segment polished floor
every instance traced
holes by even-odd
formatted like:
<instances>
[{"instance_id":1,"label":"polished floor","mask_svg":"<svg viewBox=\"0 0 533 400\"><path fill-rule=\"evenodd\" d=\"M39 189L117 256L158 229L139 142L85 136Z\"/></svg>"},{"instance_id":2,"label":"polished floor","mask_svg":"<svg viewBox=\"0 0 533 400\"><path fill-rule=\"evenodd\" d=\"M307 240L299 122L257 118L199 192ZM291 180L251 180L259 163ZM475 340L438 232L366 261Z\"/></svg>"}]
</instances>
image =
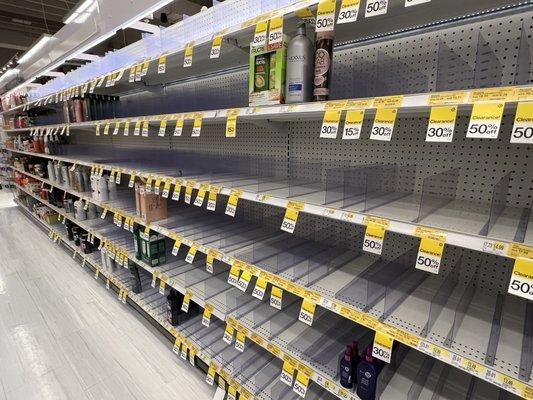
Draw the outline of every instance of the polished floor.
<instances>
[{"instance_id":1,"label":"polished floor","mask_svg":"<svg viewBox=\"0 0 533 400\"><path fill-rule=\"evenodd\" d=\"M36 227L15 207L10 207L11 196L3 189L0 193L0 400L7 399L27 400L36 399L95 399L138 399L177 400L212 399L215 391L205 383L205 376L172 353L171 344L130 308L122 304L64 251L50 242L46 234Z\"/></svg>"}]
</instances>

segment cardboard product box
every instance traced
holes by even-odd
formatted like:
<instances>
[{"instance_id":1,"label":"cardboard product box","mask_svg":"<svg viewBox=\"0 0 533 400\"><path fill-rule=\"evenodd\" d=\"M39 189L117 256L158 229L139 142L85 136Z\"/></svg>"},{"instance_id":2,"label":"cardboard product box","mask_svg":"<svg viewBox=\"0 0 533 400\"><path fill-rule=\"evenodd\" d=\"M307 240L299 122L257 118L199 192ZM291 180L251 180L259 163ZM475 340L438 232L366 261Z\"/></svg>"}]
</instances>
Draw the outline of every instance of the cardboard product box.
<instances>
[{"instance_id":1,"label":"cardboard product box","mask_svg":"<svg viewBox=\"0 0 533 400\"><path fill-rule=\"evenodd\" d=\"M139 184L135 189L136 199L137 215L147 224L167 218L167 202L161 195L157 195L153 193L146 192L145 185Z\"/></svg>"},{"instance_id":2,"label":"cardboard product box","mask_svg":"<svg viewBox=\"0 0 533 400\"><path fill-rule=\"evenodd\" d=\"M265 46L254 47L250 45L249 78L249 106L283 104L285 101L284 97L286 66L286 56L288 37L283 34L283 39L278 49L269 49Z\"/></svg>"}]
</instances>

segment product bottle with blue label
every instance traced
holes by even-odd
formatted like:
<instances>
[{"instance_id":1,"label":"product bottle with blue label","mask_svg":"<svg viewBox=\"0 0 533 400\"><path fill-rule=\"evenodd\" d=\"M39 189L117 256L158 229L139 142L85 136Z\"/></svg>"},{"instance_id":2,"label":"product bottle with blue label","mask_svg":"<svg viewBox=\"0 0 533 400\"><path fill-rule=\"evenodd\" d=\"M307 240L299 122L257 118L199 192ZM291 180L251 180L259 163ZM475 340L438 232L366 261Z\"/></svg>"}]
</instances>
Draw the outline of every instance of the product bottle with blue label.
<instances>
[{"instance_id":1,"label":"product bottle with blue label","mask_svg":"<svg viewBox=\"0 0 533 400\"><path fill-rule=\"evenodd\" d=\"M353 388L354 380L354 373L353 352L352 347L348 345L342 358L340 362L340 384L345 388L349 388L349 389Z\"/></svg>"},{"instance_id":2,"label":"product bottle with blue label","mask_svg":"<svg viewBox=\"0 0 533 400\"><path fill-rule=\"evenodd\" d=\"M357 388L356 392L361 400L375 400L376 387L378 372L376 363L372 355L372 349L369 347L366 352L366 356L360 361L357 367Z\"/></svg>"},{"instance_id":3,"label":"product bottle with blue label","mask_svg":"<svg viewBox=\"0 0 533 400\"><path fill-rule=\"evenodd\" d=\"M295 37L289 42L287 50L286 84L285 97L286 103L294 103L307 102L311 101L313 88L313 45L311 41L306 35L305 23L299 26Z\"/></svg>"}]
</instances>

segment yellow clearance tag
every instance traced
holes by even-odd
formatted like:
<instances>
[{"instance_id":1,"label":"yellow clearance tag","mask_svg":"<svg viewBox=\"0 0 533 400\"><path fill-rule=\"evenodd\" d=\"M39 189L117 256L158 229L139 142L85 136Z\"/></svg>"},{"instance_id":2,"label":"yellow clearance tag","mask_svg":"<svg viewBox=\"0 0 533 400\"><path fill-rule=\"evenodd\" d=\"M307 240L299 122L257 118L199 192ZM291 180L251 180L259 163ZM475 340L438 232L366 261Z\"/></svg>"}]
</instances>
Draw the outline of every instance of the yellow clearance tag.
<instances>
[{"instance_id":1,"label":"yellow clearance tag","mask_svg":"<svg viewBox=\"0 0 533 400\"><path fill-rule=\"evenodd\" d=\"M211 386L213 386L216 372L216 365L213 363L212 362L208 370L208 372L206 378L206 382Z\"/></svg>"},{"instance_id":2,"label":"yellow clearance tag","mask_svg":"<svg viewBox=\"0 0 533 400\"><path fill-rule=\"evenodd\" d=\"M184 55L184 60L183 67L190 67L192 66L193 50L193 42L187 44Z\"/></svg>"},{"instance_id":3,"label":"yellow clearance tag","mask_svg":"<svg viewBox=\"0 0 533 400\"><path fill-rule=\"evenodd\" d=\"M176 121L176 124L173 136L181 136L183 130L184 122L184 116L182 115L180 115Z\"/></svg>"},{"instance_id":4,"label":"yellow clearance tag","mask_svg":"<svg viewBox=\"0 0 533 400\"><path fill-rule=\"evenodd\" d=\"M237 286L238 281L240 272L240 270L239 266L235 264L231 267L230 272L228 278L228 282L230 285Z\"/></svg>"},{"instance_id":5,"label":"yellow clearance tag","mask_svg":"<svg viewBox=\"0 0 533 400\"><path fill-rule=\"evenodd\" d=\"M122 122L118 121L115 124L114 129L112 135L116 136L117 135L118 135L120 129L121 123Z\"/></svg>"},{"instance_id":6,"label":"yellow clearance tag","mask_svg":"<svg viewBox=\"0 0 533 400\"><path fill-rule=\"evenodd\" d=\"M190 292L188 291L186 291L183 301L181 309L184 312L188 312L190 301L192 296Z\"/></svg>"},{"instance_id":7,"label":"yellow clearance tag","mask_svg":"<svg viewBox=\"0 0 533 400\"><path fill-rule=\"evenodd\" d=\"M337 137L339 121L341 116L342 110L326 110L324 116L323 121L320 133L320 138L325 138L334 139Z\"/></svg>"},{"instance_id":8,"label":"yellow clearance tag","mask_svg":"<svg viewBox=\"0 0 533 400\"><path fill-rule=\"evenodd\" d=\"M235 331L234 327L229 324L227 324L226 327L223 337L223 341L230 345L232 344L234 332Z\"/></svg>"},{"instance_id":9,"label":"yellow clearance tag","mask_svg":"<svg viewBox=\"0 0 533 400\"><path fill-rule=\"evenodd\" d=\"M294 374L295 368L292 363L288 360L284 361L281 374L280 377L281 382L282 382L291 387L292 387L293 383Z\"/></svg>"},{"instance_id":10,"label":"yellow clearance tag","mask_svg":"<svg viewBox=\"0 0 533 400\"><path fill-rule=\"evenodd\" d=\"M337 20L337 24L349 23L357 21L360 0L342 0L341 7Z\"/></svg>"},{"instance_id":11,"label":"yellow clearance tag","mask_svg":"<svg viewBox=\"0 0 533 400\"><path fill-rule=\"evenodd\" d=\"M163 198L168 198L169 196L172 180L171 178L167 178L164 185L162 195Z\"/></svg>"},{"instance_id":12,"label":"yellow clearance tag","mask_svg":"<svg viewBox=\"0 0 533 400\"><path fill-rule=\"evenodd\" d=\"M294 382L293 391L297 393L300 397L305 398L310 379L308 375L301 371L298 371L296 378L296 381Z\"/></svg>"},{"instance_id":13,"label":"yellow clearance tag","mask_svg":"<svg viewBox=\"0 0 533 400\"><path fill-rule=\"evenodd\" d=\"M385 233L390 223L387 219L370 218L366 219L367 226L363 243L363 250L369 252L380 255L382 254Z\"/></svg>"},{"instance_id":14,"label":"yellow clearance tag","mask_svg":"<svg viewBox=\"0 0 533 400\"><path fill-rule=\"evenodd\" d=\"M254 48L266 46L267 42L267 38L268 20L264 20L257 23L256 26L253 40L252 45Z\"/></svg>"},{"instance_id":15,"label":"yellow clearance tag","mask_svg":"<svg viewBox=\"0 0 533 400\"><path fill-rule=\"evenodd\" d=\"M457 106L442 106L438 107L432 107L430 114L426 137L426 142L452 142L457 112Z\"/></svg>"},{"instance_id":16,"label":"yellow clearance tag","mask_svg":"<svg viewBox=\"0 0 533 400\"><path fill-rule=\"evenodd\" d=\"M244 333L242 332L237 332L235 344L235 349L241 352L243 352L245 347L245 341L246 337Z\"/></svg>"},{"instance_id":17,"label":"yellow clearance tag","mask_svg":"<svg viewBox=\"0 0 533 400\"><path fill-rule=\"evenodd\" d=\"M95 132L96 136L100 136L100 124L98 123L97 122Z\"/></svg>"},{"instance_id":18,"label":"yellow clearance tag","mask_svg":"<svg viewBox=\"0 0 533 400\"><path fill-rule=\"evenodd\" d=\"M160 186L162 181L162 177L158 177L155 181L154 188L154 193L157 195L159 195L160 191Z\"/></svg>"},{"instance_id":19,"label":"yellow clearance tag","mask_svg":"<svg viewBox=\"0 0 533 400\"><path fill-rule=\"evenodd\" d=\"M299 319L300 321L305 323L308 325L312 325L313 320L316 307L316 304L306 299L304 299L302 303L301 309L299 315Z\"/></svg>"},{"instance_id":20,"label":"yellow clearance tag","mask_svg":"<svg viewBox=\"0 0 533 400\"><path fill-rule=\"evenodd\" d=\"M162 119L164 120L161 120L159 129L158 136L164 136L166 131L167 123L168 122L167 119Z\"/></svg>"},{"instance_id":21,"label":"yellow clearance tag","mask_svg":"<svg viewBox=\"0 0 533 400\"><path fill-rule=\"evenodd\" d=\"M360 137L365 111L363 110L349 110L346 114L345 122L343 130L343 134L342 139L359 139Z\"/></svg>"},{"instance_id":22,"label":"yellow clearance tag","mask_svg":"<svg viewBox=\"0 0 533 400\"><path fill-rule=\"evenodd\" d=\"M166 71L167 53L164 53L159 57L158 62L158 74L164 74Z\"/></svg>"},{"instance_id":23,"label":"yellow clearance tag","mask_svg":"<svg viewBox=\"0 0 533 400\"><path fill-rule=\"evenodd\" d=\"M223 35L216 35L213 39L212 46L210 54L210 59L214 59L219 58L221 50L221 46L223 37Z\"/></svg>"},{"instance_id":24,"label":"yellow clearance tag","mask_svg":"<svg viewBox=\"0 0 533 400\"><path fill-rule=\"evenodd\" d=\"M373 125L370 136L370 139L374 140L385 141L389 141L391 140L396 118L397 114L397 108L377 108L376 113Z\"/></svg>"},{"instance_id":25,"label":"yellow clearance tag","mask_svg":"<svg viewBox=\"0 0 533 400\"><path fill-rule=\"evenodd\" d=\"M192 133L191 136L194 137L199 137L201 132L202 122L202 117L203 117L202 113L195 113L195 115Z\"/></svg>"},{"instance_id":26,"label":"yellow clearance tag","mask_svg":"<svg viewBox=\"0 0 533 400\"><path fill-rule=\"evenodd\" d=\"M252 293L252 296L259 299L259 300L263 300L266 290L267 285L267 281L263 278L259 278L256 280L256 284Z\"/></svg>"},{"instance_id":27,"label":"yellow clearance tag","mask_svg":"<svg viewBox=\"0 0 533 400\"><path fill-rule=\"evenodd\" d=\"M144 120L143 122L142 129L142 136L146 137L148 136L149 126L149 122L148 120Z\"/></svg>"},{"instance_id":28,"label":"yellow clearance tag","mask_svg":"<svg viewBox=\"0 0 533 400\"><path fill-rule=\"evenodd\" d=\"M194 261L195 256L198 250L198 247L194 245L195 246L191 246L185 260L188 263L192 264Z\"/></svg>"},{"instance_id":29,"label":"yellow clearance tag","mask_svg":"<svg viewBox=\"0 0 533 400\"><path fill-rule=\"evenodd\" d=\"M191 204L192 196L192 192L196 185L196 181L192 180L188 180L190 181L187 181L185 195L185 203L190 204Z\"/></svg>"},{"instance_id":30,"label":"yellow clearance tag","mask_svg":"<svg viewBox=\"0 0 533 400\"><path fill-rule=\"evenodd\" d=\"M175 241L174 244L172 251L172 255L177 256L178 253L182 243L182 239L178 237Z\"/></svg>"},{"instance_id":31,"label":"yellow clearance tag","mask_svg":"<svg viewBox=\"0 0 533 400\"><path fill-rule=\"evenodd\" d=\"M305 7L296 11L295 14L296 16L304 21L308 24L312 26L315 26L316 22L316 20L315 16L309 7Z\"/></svg>"},{"instance_id":32,"label":"yellow clearance tag","mask_svg":"<svg viewBox=\"0 0 533 400\"><path fill-rule=\"evenodd\" d=\"M469 125L466 136L467 138L490 139L497 139L499 132L504 109L504 102L498 103L478 103L474 104Z\"/></svg>"},{"instance_id":33,"label":"yellow clearance tag","mask_svg":"<svg viewBox=\"0 0 533 400\"><path fill-rule=\"evenodd\" d=\"M135 136L139 136L140 134L141 121L137 120L139 121L136 121L134 128L134 134Z\"/></svg>"},{"instance_id":34,"label":"yellow clearance tag","mask_svg":"<svg viewBox=\"0 0 533 400\"><path fill-rule=\"evenodd\" d=\"M268 42L268 51L276 50L282 47L283 29L283 15L273 17L270 21L269 25Z\"/></svg>"},{"instance_id":35,"label":"yellow clearance tag","mask_svg":"<svg viewBox=\"0 0 533 400\"><path fill-rule=\"evenodd\" d=\"M128 185L131 188L133 188L135 180L135 174L132 172L130 176L130 179Z\"/></svg>"},{"instance_id":36,"label":"yellow clearance tag","mask_svg":"<svg viewBox=\"0 0 533 400\"><path fill-rule=\"evenodd\" d=\"M533 102L522 102L517 105L516 113L512 132L510 141L511 143L532 144L533 142Z\"/></svg>"},{"instance_id":37,"label":"yellow clearance tag","mask_svg":"<svg viewBox=\"0 0 533 400\"><path fill-rule=\"evenodd\" d=\"M236 137L237 118L239 114L240 110L238 109L231 109L233 110L228 110L227 114L226 129L226 136L227 138L231 138Z\"/></svg>"},{"instance_id":38,"label":"yellow clearance tag","mask_svg":"<svg viewBox=\"0 0 533 400\"><path fill-rule=\"evenodd\" d=\"M202 320L202 325L209 327L210 323L211 316L213 311L213 306L208 304L206 304L204 310Z\"/></svg>"},{"instance_id":39,"label":"yellow clearance tag","mask_svg":"<svg viewBox=\"0 0 533 400\"><path fill-rule=\"evenodd\" d=\"M281 230L292 234L294 231L299 214L300 211L304 209L304 203L291 201L287 205L286 213L285 214L283 222L282 220Z\"/></svg>"},{"instance_id":40,"label":"yellow clearance tag","mask_svg":"<svg viewBox=\"0 0 533 400\"><path fill-rule=\"evenodd\" d=\"M203 204L207 190L209 189L209 184L207 183L205 183L200 185L197 195L193 204L196 206L201 207Z\"/></svg>"},{"instance_id":41,"label":"yellow clearance tag","mask_svg":"<svg viewBox=\"0 0 533 400\"><path fill-rule=\"evenodd\" d=\"M335 16L336 0L321 0L318 5L317 15L316 20L316 32L329 32L334 30Z\"/></svg>"},{"instance_id":42,"label":"yellow clearance tag","mask_svg":"<svg viewBox=\"0 0 533 400\"><path fill-rule=\"evenodd\" d=\"M442 256L445 246L446 240L446 234L443 232L433 231L429 231L426 233L421 233L421 240L416 262L416 269L423 270L438 275L441 264Z\"/></svg>"},{"instance_id":43,"label":"yellow clearance tag","mask_svg":"<svg viewBox=\"0 0 533 400\"><path fill-rule=\"evenodd\" d=\"M252 277L252 275L250 272L246 271L244 271L241 275L237 283L237 288L244 292L246 292L247 288Z\"/></svg>"},{"instance_id":44,"label":"yellow clearance tag","mask_svg":"<svg viewBox=\"0 0 533 400\"><path fill-rule=\"evenodd\" d=\"M216 207L216 204L217 196L221 188L218 186L211 186L209 190L209 191L208 201L206 209L211 211L215 211Z\"/></svg>"},{"instance_id":45,"label":"yellow clearance tag","mask_svg":"<svg viewBox=\"0 0 533 400\"><path fill-rule=\"evenodd\" d=\"M392 348L394 340L390 335L377 331L376 331L373 345L372 354L375 357L390 364L392 353Z\"/></svg>"},{"instance_id":46,"label":"yellow clearance tag","mask_svg":"<svg viewBox=\"0 0 533 400\"><path fill-rule=\"evenodd\" d=\"M130 122L129 120L125 122L123 133L124 136L129 136L129 132Z\"/></svg>"},{"instance_id":47,"label":"yellow clearance tag","mask_svg":"<svg viewBox=\"0 0 533 400\"><path fill-rule=\"evenodd\" d=\"M213 267L215 259L219 258L221 254L214 250L209 250L207 255L206 258L206 270L210 273L212 274L214 272Z\"/></svg>"},{"instance_id":48,"label":"yellow clearance tag","mask_svg":"<svg viewBox=\"0 0 533 400\"><path fill-rule=\"evenodd\" d=\"M514 265L508 290L508 293L524 298L528 300L533 300L533 259L527 258L516 258Z\"/></svg>"},{"instance_id":49,"label":"yellow clearance tag","mask_svg":"<svg viewBox=\"0 0 533 400\"><path fill-rule=\"evenodd\" d=\"M271 290L270 305L275 308L281 310L282 306L282 302L283 290L280 288L276 286L272 286Z\"/></svg>"},{"instance_id":50,"label":"yellow clearance tag","mask_svg":"<svg viewBox=\"0 0 533 400\"><path fill-rule=\"evenodd\" d=\"M149 59L143 62L140 75L141 75L141 77L145 76L147 74L150 64L151 61Z\"/></svg>"},{"instance_id":51,"label":"yellow clearance tag","mask_svg":"<svg viewBox=\"0 0 533 400\"><path fill-rule=\"evenodd\" d=\"M232 190L232 194L230 194L225 212L225 214L234 217L236 213L236 210L239 198L241 194L237 192L233 191Z\"/></svg>"}]
</instances>

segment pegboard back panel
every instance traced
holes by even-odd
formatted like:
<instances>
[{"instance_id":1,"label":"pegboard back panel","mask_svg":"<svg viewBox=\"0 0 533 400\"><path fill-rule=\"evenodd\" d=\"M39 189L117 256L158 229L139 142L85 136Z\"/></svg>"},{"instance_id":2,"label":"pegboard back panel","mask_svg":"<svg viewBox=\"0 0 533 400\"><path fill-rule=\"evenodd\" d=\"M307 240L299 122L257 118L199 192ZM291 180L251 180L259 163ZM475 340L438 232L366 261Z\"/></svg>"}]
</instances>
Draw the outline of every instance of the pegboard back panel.
<instances>
[{"instance_id":1,"label":"pegboard back panel","mask_svg":"<svg viewBox=\"0 0 533 400\"><path fill-rule=\"evenodd\" d=\"M334 70L332 82L332 93L335 98L366 97L396 94L414 93L521 84L532 83L531 54L533 23L533 11L524 11L499 17L433 30L425 30L418 34L412 34L407 37L385 38L378 43L364 44L344 47L334 52Z\"/></svg>"}]
</instances>

